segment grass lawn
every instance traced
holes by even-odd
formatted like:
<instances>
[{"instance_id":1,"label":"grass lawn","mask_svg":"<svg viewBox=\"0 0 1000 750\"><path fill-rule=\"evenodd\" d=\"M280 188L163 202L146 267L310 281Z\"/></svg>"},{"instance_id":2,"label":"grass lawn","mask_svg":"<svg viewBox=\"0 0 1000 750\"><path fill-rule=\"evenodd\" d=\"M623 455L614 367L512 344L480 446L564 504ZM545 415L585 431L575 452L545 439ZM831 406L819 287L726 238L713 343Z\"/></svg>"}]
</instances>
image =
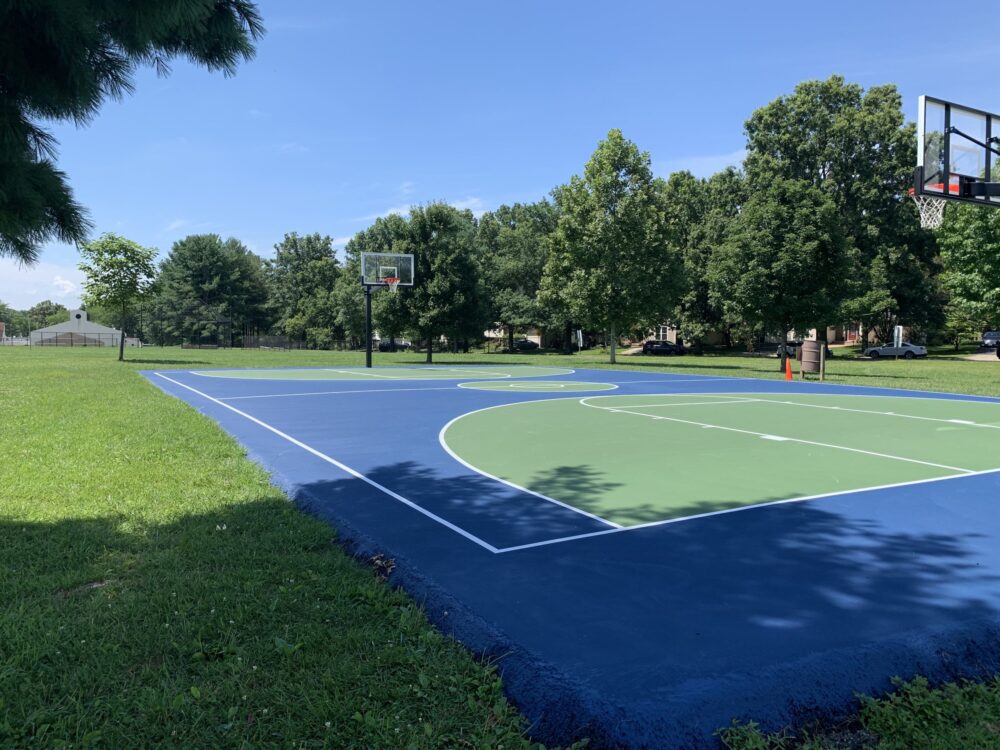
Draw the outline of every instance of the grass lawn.
<instances>
[{"instance_id":1,"label":"grass lawn","mask_svg":"<svg viewBox=\"0 0 1000 750\"><path fill-rule=\"evenodd\" d=\"M4 348L0 348L0 662L0 747L72 747L530 748L523 722L504 698L497 675L428 625L418 605L380 580L375 567L347 556L326 524L297 512L221 428L182 403L161 393L137 374L137 369L362 365L362 353L133 349L123 365L111 349ZM996 721L1000 683L917 693L918 700L868 704L860 719L883 748L909 747L906 733L919 726L924 747L967 747ZM1000 395L1000 362L928 361L874 362L837 358L829 363L829 382ZM774 358L710 356L674 358L621 357L620 367L742 377L782 378ZM604 365L606 353L588 351L578 355L434 355L441 362L583 367ZM745 726L726 739L732 748L792 747L761 736ZM421 354L376 354L376 364L417 364ZM954 734L956 725L981 734Z\"/></svg>"}]
</instances>

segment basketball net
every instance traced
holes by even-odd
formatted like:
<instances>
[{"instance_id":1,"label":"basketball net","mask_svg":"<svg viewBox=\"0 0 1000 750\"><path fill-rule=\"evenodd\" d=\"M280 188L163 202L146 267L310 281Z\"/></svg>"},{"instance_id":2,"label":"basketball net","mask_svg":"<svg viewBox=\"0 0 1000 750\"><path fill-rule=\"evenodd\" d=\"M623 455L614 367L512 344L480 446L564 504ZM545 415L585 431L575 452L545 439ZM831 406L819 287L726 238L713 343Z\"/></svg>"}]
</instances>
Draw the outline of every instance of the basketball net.
<instances>
[{"instance_id":1,"label":"basketball net","mask_svg":"<svg viewBox=\"0 0 1000 750\"><path fill-rule=\"evenodd\" d=\"M911 197L917 205L920 215L920 221L921 227L929 229L935 229L941 226L946 203L945 199L923 194L918 195L911 187L909 192Z\"/></svg>"},{"instance_id":2,"label":"basketball net","mask_svg":"<svg viewBox=\"0 0 1000 750\"><path fill-rule=\"evenodd\" d=\"M399 277L392 276L388 276L383 278L383 282L388 286L390 291L394 293L397 291L397 288L401 280Z\"/></svg>"}]
</instances>

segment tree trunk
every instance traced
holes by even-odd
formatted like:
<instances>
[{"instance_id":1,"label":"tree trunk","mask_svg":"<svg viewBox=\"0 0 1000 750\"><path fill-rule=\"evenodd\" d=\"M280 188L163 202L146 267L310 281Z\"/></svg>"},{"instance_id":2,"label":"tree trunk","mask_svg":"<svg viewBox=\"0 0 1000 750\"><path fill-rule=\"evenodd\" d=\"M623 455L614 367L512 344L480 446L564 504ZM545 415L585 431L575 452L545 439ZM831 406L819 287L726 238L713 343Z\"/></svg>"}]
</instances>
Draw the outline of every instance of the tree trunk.
<instances>
[{"instance_id":1,"label":"tree trunk","mask_svg":"<svg viewBox=\"0 0 1000 750\"><path fill-rule=\"evenodd\" d=\"M508 342L508 352L514 352L514 329L513 325L506 326Z\"/></svg>"},{"instance_id":2,"label":"tree trunk","mask_svg":"<svg viewBox=\"0 0 1000 750\"><path fill-rule=\"evenodd\" d=\"M432 351L433 345L432 332L428 330L426 333L426 343L427 345L425 363L428 364L432 364Z\"/></svg>"},{"instance_id":3,"label":"tree trunk","mask_svg":"<svg viewBox=\"0 0 1000 750\"><path fill-rule=\"evenodd\" d=\"M616 330L614 324L610 328L610 363L615 365L616 361Z\"/></svg>"},{"instance_id":4,"label":"tree trunk","mask_svg":"<svg viewBox=\"0 0 1000 750\"><path fill-rule=\"evenodd\" d=\"M126 309L123 304L121 319L120 334L120 340L118 361L124 361L124 355L125 333L124 329L125 325Z\"/></svg>"}]
</instances>

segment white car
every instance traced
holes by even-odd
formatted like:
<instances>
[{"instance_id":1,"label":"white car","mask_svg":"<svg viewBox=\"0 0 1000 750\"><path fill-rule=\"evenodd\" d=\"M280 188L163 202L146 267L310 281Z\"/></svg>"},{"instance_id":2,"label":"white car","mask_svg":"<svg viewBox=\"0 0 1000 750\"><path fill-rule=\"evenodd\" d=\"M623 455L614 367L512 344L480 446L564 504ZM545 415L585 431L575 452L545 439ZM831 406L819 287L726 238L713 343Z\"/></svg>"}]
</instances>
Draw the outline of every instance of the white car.
<instances>
[{"instance_id":1,"label":"white car","mask_svg":"<svg viewBox=\"0 0 1000 750\"><path fill-rule=\"evenodd\" d=\"M926 347L912 344L908 342L902 342L901 347L895 347L891 345L887 345L871 347L864 351L864 355L876 360L881 357L902 357L906 359L912 359L916 357L927 357L927 351Z\"/></svg>"},{"instance_id":2,"label":"white car","mask_svg":"<svg viewBox=\"0 0 1000 750\"><path fill-rule=\"evenodd\" d=\"M985 347L1000 347L1000 331L988 331L983 333L982 340L982 345Z\"/></svg>"}]
</instances>

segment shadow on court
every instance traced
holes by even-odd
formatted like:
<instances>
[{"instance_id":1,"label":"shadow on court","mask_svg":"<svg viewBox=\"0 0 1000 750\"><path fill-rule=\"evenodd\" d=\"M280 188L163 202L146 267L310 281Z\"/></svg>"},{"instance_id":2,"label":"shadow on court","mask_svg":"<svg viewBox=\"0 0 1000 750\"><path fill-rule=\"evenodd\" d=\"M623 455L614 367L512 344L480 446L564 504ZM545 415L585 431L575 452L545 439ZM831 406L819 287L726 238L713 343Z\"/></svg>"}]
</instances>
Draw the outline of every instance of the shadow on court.
<instances>
[{"instance_id":1,"label":"shadow on court","mask_svg":"<svg viewBox=\"0 0 1000 750\"><path fill-rule=\"evenodd\" d=\"M434 622L478 652L500 656L507 690L535 725L538 739L561 743L584 735L606 745L677 747L703 742L734 717L753 718L772 728L808 718L829 717L849 708L856 690L872 693L888 690L891 676L922 673L936 679L985 674L1000 667L996 618L1000 608L1000 526L980 495L954 490L964 512L956 513L929 493L884 491L876 504L857 497L769 507L492 555L353 479L309 484L300 503L309 511L345 528L347 538L404 560L391 579L426 604ZM517 512L487 480L459 484L404 462L384 466L369 476L434 486L421 501L452 510L468 509L507 529L552 523L546 533L565 525L554 505L536 517ZM552 477L552 487L575 480L597 487L606 481L578 469ZM544 675L564 675L555 686Z\"/></svg>"},{"instance_id":2,"label":"shadow on court","mask_svg":"<svg viewBox=\"0 0 1000 750\"><path fill-rule=\"evenodd\" d=\"M601 498L601 494L620 488L625 483L612 481L609 476L587 465L562 466L541 472L531 479L530 488L551 497L598 516L613 515L617 520L628 519L628 526L662 521L669 517L682 518L730 509L734 507L733 501L723 499L716 502L694 502L679 506L671 505L666 509L662 503L651 502L629 505L615 504L612 508ZM671 493L670 469L663 470L663 492ZM765 503L784 498L768 498L761 501Z\"/></svg>"},{"instance_id":3,"label":"shadow on court","mask_svg":"<svg viewBox=\"0 0 1000 750\"><path fill-rule=\"evenodd\" d=\"M474 474L446 475L416 462L406 461L366 471L368 478L399 493L429 511L499 548L608 529L609 525L569 508L537 498L484 476ZM321 508L351 507L368 515L369 520L377 526L381 526L381 514L404 506L379 492L375 504L358 506L355 496L359 488L353 479L344 479L305 485L301 489L306 505ZM454 532L448 531L449 537L462 538Z\"/></svg>"}]
</instances>

